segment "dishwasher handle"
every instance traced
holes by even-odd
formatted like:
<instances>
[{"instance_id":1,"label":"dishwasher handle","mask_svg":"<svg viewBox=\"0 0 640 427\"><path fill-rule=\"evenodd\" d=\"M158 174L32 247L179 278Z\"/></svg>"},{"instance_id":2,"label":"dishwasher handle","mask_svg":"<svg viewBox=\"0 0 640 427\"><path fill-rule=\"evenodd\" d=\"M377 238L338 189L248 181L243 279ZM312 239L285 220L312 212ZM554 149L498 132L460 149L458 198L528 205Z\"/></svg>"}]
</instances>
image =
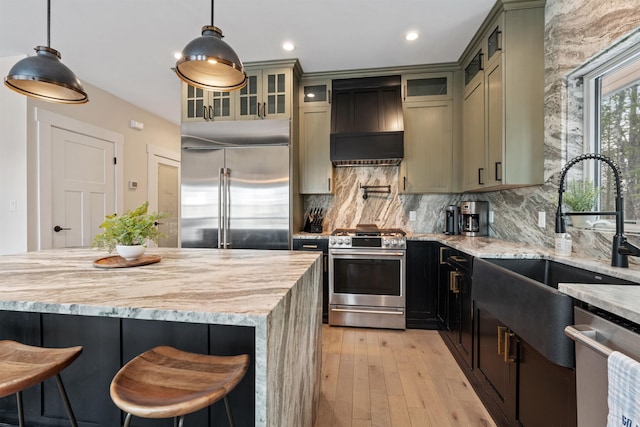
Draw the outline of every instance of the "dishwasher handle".
<instances>
[{"instance_id":1,"label":"dishwasher handle","mask_svg":"<svg viewBox=\"0 0 640 427\"><path fill-rule=\"evenodd\" d=\"M577 343L581 343L604 357L608 358L614 350L596 341L596 331L586 325L571 325L565 327L565 335L572 339Z\"/></svg>"}]
</instances>

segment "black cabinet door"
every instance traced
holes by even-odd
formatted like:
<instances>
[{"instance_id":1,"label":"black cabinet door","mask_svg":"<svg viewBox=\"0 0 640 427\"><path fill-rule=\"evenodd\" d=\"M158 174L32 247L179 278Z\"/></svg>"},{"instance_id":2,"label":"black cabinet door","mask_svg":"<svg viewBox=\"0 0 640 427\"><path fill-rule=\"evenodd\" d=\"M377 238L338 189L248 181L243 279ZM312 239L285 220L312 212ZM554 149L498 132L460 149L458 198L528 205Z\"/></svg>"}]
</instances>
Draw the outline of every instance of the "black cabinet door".
<instances>
[{"instance_id":1,"label":"black cabinet door","mask_svg":"<svg viewBox=\"0 0 640 427\"><path fill-rule=\"evenodd\" d=\"M328 286L329 282L328 271L328 238L318 238L316 239L293 239L293 250L319 251L323 251L323 275L322 308L322 313L323 323L328 323L328 307L329 293Z\"/></svg>"},{"instance_id":2,"label":"black cabinet door","mask_svg":"<svg viewBox=\"0 0 640 427\"><path fill-rule=\"evenodd\" d=\"M480 309L476 311L477 350L475 375L483 385L486 392L492 400L494 405L500 412L508 424L513 424L515 419L516 379L517 371L518 349L517 345L518 341L508 328L495 317L486 311Z\"/></svg>"},{"instance_id":3,"label":"black cabinet door","mask_svg":"<svg viewBox=\"0 0 640 427\"><path fill-rule=\"evenodd\" d=\"M69 347L79 345L83 346L83 351L79 358L60 374L79 425L83 427L112 425L117 426L120 421L120 412L110 399L109 389L112 378L120 367L120 319L114 318L48 314L41 314L42 347ZM40 386L33 387L40 390L37 399L24 403L30 407L38 409L38 415L30 421L36 425L59 426L68 426L69 422L55 380L47 380Z\"/></svg>"},{"instance_id":4,"label":"black cabinet door","mask_svg":"<svg viewBox=\"0 0 640 427\"><path fill-rule=\"evenodd\" d=\"M577 426L575 382L575 370L553 364L524 341L520 341L519 375L518 388L517 419L520 425L526 427L544 426L553 427L573 427Z\"/></svg>"},{"instance_id":5,"label":"black cabinet door","mask_svg":"<svg viewBox=\"0 0 640 427\"><path fill-rule=\"evenodd\" d=\"M451 269L449 265L446 262L446 256L449 248L441 244L438 249L438 294L437 317L440 329L444 331L450 331L449 320L449 277Z\"/></svg>"},{"instance_id":6,"label":"black cabinet door","mask_svg":"<svg viewBox=\"0 0 640 427\"><path fill-rule=\"evenodd\" d=\"M406 259L406 328L437 329L438 283L438 244L433 242L408 241Z\"/></svg>"},{"instance_id":7,"label":"black cabinet door","mask_svg":"<svg viewBox=\"0 0 640 427\"><path fill-rule=\"evenodd\" d=\"M459 310L460 320L459 324L460 330L460 350L464 359L470 367L474 367L472 362L473 356L473 304L471 290L472 282L470 276L463 272L458 272L457 278L458 284Z\"/></svg>"}]
</instances>

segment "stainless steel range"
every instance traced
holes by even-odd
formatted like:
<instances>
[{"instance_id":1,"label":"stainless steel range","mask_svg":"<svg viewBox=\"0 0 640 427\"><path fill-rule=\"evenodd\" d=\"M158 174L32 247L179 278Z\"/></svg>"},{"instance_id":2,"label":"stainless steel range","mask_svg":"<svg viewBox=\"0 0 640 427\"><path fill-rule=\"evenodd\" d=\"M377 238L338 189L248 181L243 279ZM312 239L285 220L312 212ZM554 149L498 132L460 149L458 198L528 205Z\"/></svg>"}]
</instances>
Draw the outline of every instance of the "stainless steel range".
<instances>
[{"instance_id":1,"label":"stainless steel range","mask_svg":"<svg viewBox=\"0 0 640 427\"><path fill-rule=\"evenodd\" d=\"M406 239L404 231L396 229L379 229L374 225L362 224L353 229L336 229L329 240L329 325L401 329L406 328L405 278L406 274Z\"/></svg>"}]
</instances>

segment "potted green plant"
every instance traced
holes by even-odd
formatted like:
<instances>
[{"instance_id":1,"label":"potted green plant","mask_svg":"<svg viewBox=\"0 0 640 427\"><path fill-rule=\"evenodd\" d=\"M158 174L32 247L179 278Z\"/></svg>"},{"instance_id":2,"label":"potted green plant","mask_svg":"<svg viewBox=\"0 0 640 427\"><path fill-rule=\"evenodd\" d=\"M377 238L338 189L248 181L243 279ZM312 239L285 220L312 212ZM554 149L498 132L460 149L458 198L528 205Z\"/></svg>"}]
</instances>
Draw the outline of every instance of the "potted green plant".
<instances>
[{"instance_id":1,"label":"potted green plant","mask_svg":"<svg viewBox=\"0 0 640 427\"><path fill-rule=\"evenodd\" d=\"M119 255L129 261L139 258L144 252L146 243L150 240L157 244L160 237L165 235L158 230L157 226L160 219L170 216L164 213L148 213L148 200L132 212L130 209L121 215L115 214L107 215L105 221L99 226L105 231L95 236L93 243L94 247L106 248L110 254L115 248Z\"/></svg>"},{"instance_id":2,"label":"potted green plant","mask_svg":"<svg viewBox=\"0 0 640 427\"><path fill-rule=\"evenodd\" d=\"M599 189L589 180L573 180L568 183L563 199L564 204L573 212L586 212L593 211L596 207L599 195ZM593 222L597 219L595 215L590 216L585 215L571 215L572 224L576 227L585 228L588 226L587 220Z\"/></svg>"}]
</instances>

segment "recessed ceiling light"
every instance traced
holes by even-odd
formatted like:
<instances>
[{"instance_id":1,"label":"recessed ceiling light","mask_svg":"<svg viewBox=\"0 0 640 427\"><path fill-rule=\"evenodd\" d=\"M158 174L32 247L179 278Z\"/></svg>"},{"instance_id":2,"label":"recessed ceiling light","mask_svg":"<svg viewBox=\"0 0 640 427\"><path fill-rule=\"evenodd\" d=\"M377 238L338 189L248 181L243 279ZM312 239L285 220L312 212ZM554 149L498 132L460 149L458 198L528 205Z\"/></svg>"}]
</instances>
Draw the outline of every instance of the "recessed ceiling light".
<instances>
[{"instance_id":1,"label":"recessed ceiling light","mask_svg":"<svg viewBox=\"0 0 640 427\"><path fill-rule=\"evenodd\" d=\"M410 32L405 35L406 40L411 41L416 40L419 36L417 32Z\"/></svg>"},{"instance_id":2,"label":"recessed ceiling light","mask_svg":"<svg viewBox=\"0 0 640 427\"><path fill-rule=\"evenodd\" d=\"M295 49L295 47L293 43L291 42L284 42L282 46L283 49L287 51L291 51Z\"/></svg>"}]
</instances>

